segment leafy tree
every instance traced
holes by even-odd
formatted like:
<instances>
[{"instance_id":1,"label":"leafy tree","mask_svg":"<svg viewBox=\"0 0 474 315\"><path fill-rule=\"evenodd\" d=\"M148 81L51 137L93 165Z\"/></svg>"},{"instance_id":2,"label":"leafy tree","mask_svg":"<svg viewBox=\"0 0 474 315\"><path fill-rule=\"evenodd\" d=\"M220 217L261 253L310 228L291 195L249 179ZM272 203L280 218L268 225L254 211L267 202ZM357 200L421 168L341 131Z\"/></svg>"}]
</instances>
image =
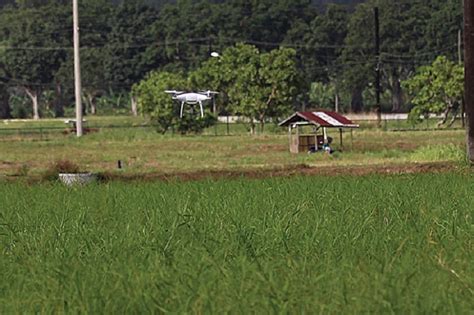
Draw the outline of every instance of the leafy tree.
<instances>
[{"instance_id":1,"label":"leafy tree","mask_svg":"<svg viewBox=\"0 0 474 315\"><path fill-rule=\"evenodd\" d=\"M143 114L149 117L156 124L158 131L164 134L172 127L175 121L175 117L179 115L176 105L170 96L164 92L167 90L184 90L186 87L186 80L182 75L174 73L164 72L151 72L147 77L138 84L133 86L132 92L137 98L139 111Z\"/></svg>"},{"instance_id":2,"label":"leafy tree","mask_svg":"<svg viewBox=\"0 0 474 315\"><path fill-rule=\"evenodd\" d=\"M213 105L215 106L216 114L223 112L229 113L230 111L228 100L228 89L230 85L229 80L230 80L229 76L224 74L224 65L223 65L220 57L215 58L210 58L206 61L202 63L200 67L193 71L189 72L188 78L191 89L196 90L209 90L218 91L219 93L218 97L215 97Z\"/></svg>"},{"instance_id":3,"label":"leafy tree","mask_svg":"<svg viewBox=\"0 0 474 315\"><path fill-rule=\"evenodd\" d=\"M259 122L262 130L267 119L279 117L289 112L293 107L295 98L298 93L299 74L296 65L296 50L285 48L277 49L261 55L255 46L239 44L237 46L227 49L222 56L222 70L224 82L228 85L227 92L233 112L247 118L252 132L255 132L255 121Z\"/></svg>"},{"instance_id":4,"label":"leafy tree","mask_svg":"<svg viewBox=\"0 0 474 315\"><path fill-rule=\"evenodd\" d=\"M316 80L324 82L332 81L341 71L337 64L337 60L341 57L343 44L348 32L347 26L349 21L349 13L346 7L340 5L332 4L327 6L326 11L322 14L317 16L310 24L310 33L306 35L305 40L308 46L307 59L315 59L313 64L315 68L311 72L318 75L310 78L312 82Z\"/></svg>"},{"instance_id":5,"label":"leafy tree","mask_svg":"<svg viewBox=\"0 0 474 315\"><path fill-rule=\"evenodd\" d=\"M124 95L130 95L130 91L133 85L139 82L149 72L153 69L157 69L163 61L163 57L157 48L155 35L152 32L152 26L158 18L158 13L156 9L141 0L132 0L130 1L125 1L116 7L112 9L107 21L110 31L107 35L107 42L102 50L104 62L104 68L105 83L110 91L111 88L117 93ZM135 98L131 96L131 111L133 115L137 116L137 107Z\"/></svg>"},{"instance_id":6,"label":"leafy tree","mask_svg":"<svg viewBox=\"0 0 474 315\"><path fill-rule=\"evenodd\" d=\"M215 117L208 113L202 118L187 114L181 118L179 112L179 108L169 95L165 93L165 90L186 90L188 84L183 75L174 73L153 71L147 77L138 84L134 85L132 93L136 96L138 102L138 106L141 113L149 117L152 122L155 123L158 131L164 134L171 128L176 128L181 134L190 133L198 133L215 123Z\"/></svg>"},{"instance_id":7,"label":"leafy tree","mask_svg":"<svg viewBox=\"0 0 474 315\"><path fill-rule=\"evenodd\" d=\"M154 49L156 40L151 32L151 27L158 17L158 12L154 8L147 5L141 0L133 0L124 2L115 8L111 8L109 18L107 22L110 30L107 35L107 41L104 50L104 65L106 72L106 81L109 86L117 90L124 90L129 91L134 84L139 82L150 71L160 66L161 58Z\"/></svg>"},{"instance_id":8,"label":"leafy tree","mask_svg":"<svg viewBox=\"0 0 474 315\"><path fill-rule=\"evenodd\" d=\"M295 104L295 98L298 94L301 83L301 78L296 65L296 50L289 48L280 48L261 55L261 62L262 66L261 73L267 93L266 94L265 103L268 108L259 113L259 120L262 124L263 129L264 116L268 116L274 118L279 118L292 110Z\"/></svg>"},{"instance_id":9,"label":"leafy tree","mask_svg":"<svg viewBox=\"0 0 474 315\"><path fill-rule=\"evenodd\" d=\"M38 120L40 115L39 104L39 97L44 89L52 83L55 73L66 56L66 50L56 47L64 47L63 27L68 21L68 14L64 11L64 7L49 5L36 9L26 9L16 10L11 8L2 10L0 28L0 36L7 47L0 56L0 63L11 84L22 88L31 99L33 107L33 117Z\"/></svg>"},{"instance_id":10,"label":"leafy tree","mask_svg":"<svg viewBox=\"0 0 474 315\"><path fill-rule=\"evenodd\" d=\"M458 32L463 29L463 7L461 2L457 0L432 0L426 5L415 12L422 19L417 19L423 26L420 35L424 43L424 50L431 63L440 53L446 56L451 60L456 60L458 56L457 46Z\"/></svg>"},{"instance_id":11,"label":"leafy tree","mask_svg":"<svg viewBox=\"0 0 474 315\"><path fill-rule=\"evenodd\" d=\"M440 0L428 1L424 0L402 1L380 0L369 0L362 4L358 5L351 17L345 48L341 62L347 65L344 75L346 88L352 90L355 97L360 99L361 93L374 79L376 63L374 52L374 20L373 9L379 6L380 18L382 88L391 92L392 96L391 101L392 111L399 111L403 108L404 96L400 82L408 78L418 66L430 63L442 52L448 52L451 57L456 50L457 33L462 19L462 11L458 0ZM360 109L359 105L353 109Z\"/></svg>"},{"instance_id":12,"label":"leafy tree","mask_svg":"<svg viewBox=\"0 0 474 315\"><path fill-rule=\"evenodd\" d=\"M224 30L225 22L217 13L221 13L220 6L212 4L205 0L195 3L189 0L177 1L176 5L166 5L160 10L159 17L153 25L151 32L155 39L159 41L159 45L151 48L153 54L162 58L162 64L158 65L165 71L185 71L196 68L209 57L212 41L216 38L221 26Z\"/></svg>"},{"instance_id":13,"label":"leafy tree","mask_svg":"<svg viewBox=\"0 0 474 315\"><path fill-rule=\"evenodd\" d=\"M246 118L249 123L251 131L255 132L255 121L259 121L262 131L268 118L277 118L288 113L293 107L295 98L298 93L299 84L299 73L296 66L295 57L296 53L293 49L283 48L262 54L255 46L242 44L226 49L220 59L211 59L204 63L202 67L189 75L189 85L196 87L218 89L221 94L225 96L229 103L229 110ZM187 84L182 76L166 72L153 72L149 77L134 88L134 93L138 98L138 104L142 111L150 115L159 124L161 132L165 132L170 127L175 124L180 129L191 130L192 128L184 127L189 123L185 120L175 123L172 118L179 116L170 97L162 91L169 89L184 89ZM198 128L208 125L208 118L199 122ZM183 123L180 128L177 123Z\"/></svg>"},{"instance_id":14,"label":"leafy tree","mask_svg":"<svg viewBox=\"0 0 474 315\"><path fill-rule=\"evenodd\" d=\"M311 88L309 94L310 99L313 104L320 108L334 109L335 103L335 86L331 84L326 84L319 82L315 82L311 84Z\"/></svg>"},{"instance_id":15,"label":"leafy tree","mask_svg":"<svg viewBox=\"0 0 474 315\"><path fill-rule=\"evenodd\" d=\"M271 93L271 84L263 77L263 55L279 47L293 47L297 53L291 58L298 70L297 95L291 95L290 107L297 98L299 107L308 104L312 81L334 87L338 98L350 94L352 111L359 111L372 104L373 94L367 93L373 86L375 72L373 7L379 6L381 27L381 63L383 92L392 94L385 102L394 111L403 110L406 96L400 83L411 75L418 66L429 64L441 53L453 61L456 56L457 33L462 23L462 11L458 0L430 0L394 1L390 0L342 1L337 3L351 3L351 6L330 4L325 0L312 1L308 0L230 0L226 1L208 0L135 0L125 1L97 0L80 0L82 70L84 94L88 112L95 112L96 99L109 94L128 96L132 86L140 81L151 70L189 73L190 84L193 88L218 90L217 106L220 111L245 111L252 106L245 104L234 85L241 84L245 95L259 104ZM0 74L10 93L22 96L26 91L32 101L36 118L40 113L39 107L45 104L40 95L49 95L57 116L62 115L63 107L71 98L73 90L72 25L70 0L15 0L13 5L2 7L0 14L0 45L4 48L0 55ZM225 64L227 58L209 59L210 51L222 52L240 42L252 44L261 52L258 58L249 58L250 64L244 66L243 79L221 70L236 71ZM260 88L246 87L243 82L250 77ZM273 117L271 111L266 110L255 116ZM272 107L277 107L278 102L272 101ZM353 10L353 4L363 1ZM231 61L240 67L242 63Z\"/></svg>"},{"instance_id":16,"label":"leafy tree","mask_svg":"<svg viewBox=\"0 0 474 315\"><path fill-rule=\"evenodd\" d=\"M305 0L263 0L259 1L237 0L229 1L228 8L238 20L234 30L240 30L238 41L244 42L247 41L253 41L262 42L261 49L268 50L272 50L276 46L268 45L264 45L264 43L281 43L284 39L288 31L292 28L293 24L304 22L308 23L313 19L316 14L316 9L311 5L311 1Z\"/></svg>"},{"instance_id":17,"label":"leafy tree","mask_svg":"<svg viewBox=\"0 0 474 315\"><path fill-rule=\"evenodd\" d=\"M464 68L460 65L450 61L444 56L440 56L429 66L424 66L419 68L414 76L403 83L413 97L411 101L414 106L410 114L412 119L417 120L432 113L437 114L443 113L443 119L439 124L439 126L446 123L449 114L453 113L452 125L456 117L457 111L462 101L464 89Z\"/></svg>"},{"instance_id":18,"label":"leafy tree","mask_svg":"<svg viewBox=\"0 0 474 315\"><path fill-rule=\"evenodd\" d=\"M85 106L84 111L91 114L97 114L97 97L105 94L108 89L107 74L107 63L109 59L107 53L104 53L104 46L109 42L110 26L109 20L113 9L108 0L85 0L80 2L80 21L81 35L80 39L81 49L81 73L83 97ZM67 58L62 62L61 66L55 74L54 80L56 88L56 92L57 98L62 98L64 93L74 94L74 59L73 50L67 50ZM67 45L73 45L70 37Z\"/></svg>"},{"instance_id":19,"label":"leafy tree","mask_svg":"<svg viewBox=\"0 0 474 315\"><path fill-rule=\"evenodd\" d=\"M68 2L67 0L14 0L15 4L20 8L36 8L51 4L56 5L69 3Z\"/></svg>"},{"instance_id":20,"label":"leafy tree","mask_svg":"<svg viewBox=\"0 0 474 315\"><path fill-rule=\"evenodd\" d=\"M354 112L360 112L364 107L363 91L365 90L371 80L374 67L372 36L373 32L373 20L372 7L368 4L364 3L359 5L351 17L348 26L348 33L345 39L345 45L339 62L344 65L342 73L342 83L343 87L351 96L351 110Z\"/></svg>"},{"instance_id":21,"label":"leafy tree","mask_svg":"<svg viewBox=\"0 0 474 315\"><path fill-rule=\"evenodd\" d=\"M110 60L110 56L104 53L104 48L110 41L111 26L110 19L114 9L111 5L109 0L83 0L79 9L81 15L85 17L80 20L81 30L81 61L82 92L88 112L93 115L97 113L97 105L96 103L97 97L106 93L108 86L107 76L108 64ZM72 55L69 59L72 66Z\"/></svg>"},{"instance_id":22,"label":"leafy tree","mask_svg":"<svg viewBox=\"0 0 474 315\"><path fill-rule=\"evenodd\" d=\"M397 2L385 0L381 2L380 9L381 33L381 47L382 53L381 57L382 83L385 89L391 92L391 103L393 112L398 112L404 107L404 93L402 89L401 82L411 75L419 64L425 64L432 61L436 56L425 57L431 54L418 56L421 51L426 50L426 43L429 38L425 33L427 23L431 18L432 11L426 1L422 0L418 0L407 2Z\"/></svg>"},{"instance_id":23,"label":"leafy tree","mask_svg":"<svg viewBox=\"0 0 474 315\"><path fill-rule=\"evenodd\" d=\"M334 89L334 93L333 98L340 99L341 89L340 75L343 69L340 65L338 61L341 56L344 43L347 33L347 26L349 19L349 12L345 6L334 4L329 4L326 8L323 14L316 15L310 23L294 24L292 29L288 32L284 43L297 44L297 55L299 59L299 68L301 69L304 80L307 84L304 92L311 91L312 87L310 83L315 81L324 84L330 84ZM301 94L300 101L307 102L305 97ZM307 95L312 102L315 98L311 99L311 95Z\"/></svg>"}]
</instances>

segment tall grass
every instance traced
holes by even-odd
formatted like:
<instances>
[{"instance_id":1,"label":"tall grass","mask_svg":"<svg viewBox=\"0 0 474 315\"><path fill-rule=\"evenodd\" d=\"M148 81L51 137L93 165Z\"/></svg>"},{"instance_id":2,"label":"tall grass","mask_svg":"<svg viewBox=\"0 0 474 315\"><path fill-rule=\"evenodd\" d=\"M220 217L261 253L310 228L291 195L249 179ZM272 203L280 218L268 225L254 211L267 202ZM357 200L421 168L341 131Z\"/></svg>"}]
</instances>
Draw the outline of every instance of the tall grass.
<instances>
[{"instance_id":1,"label":"tall grass","mask_svg":"<svg viewBox=\"0 0 474 315\"><path fill-rule=\"evenodd\" d=\"M447 144L443 145L430 145L419 148L413 152L411 156L411 160L416 161L452 161L461 162L466 161L466 156L465 152L461 147L454 144Z\"/></svg>"},{"instance_id":2,"label":"tall grass","mask_svg":"<svg viewBox=\"0 0 474 315\"><path fill-rule=\"evenodd\" d=\"M176 183L115 183L79 188L67 188L58 184L30 186L0 183L0 313L64 312L113 313L189 312L198 313L266 313L270 312L315 313L384 313L467 314L474 309L473 295L474 259L473 237L474 178L470 175L423 175L279 179Z\"/></svg>"}]
</instances>

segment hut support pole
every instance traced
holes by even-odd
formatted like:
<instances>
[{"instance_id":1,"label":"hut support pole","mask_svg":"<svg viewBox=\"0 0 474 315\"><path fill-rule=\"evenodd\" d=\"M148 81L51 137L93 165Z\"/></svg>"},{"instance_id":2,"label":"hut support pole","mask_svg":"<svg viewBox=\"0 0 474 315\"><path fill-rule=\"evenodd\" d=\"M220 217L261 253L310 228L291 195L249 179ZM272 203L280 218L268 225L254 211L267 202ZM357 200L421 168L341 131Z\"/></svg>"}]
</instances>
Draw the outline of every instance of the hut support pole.
<instances>
[{"instance_id":1,"label":"hut support pole","mask_svg":"<svg viewBox=\"0 0 474 315\"><path fill-rule=\"evenodd\" d=\"M299 126L296 126L296 153L300 153L299 149L300 147L300 137Z\"/></svg>"},{"instance_id":2,"label":"hut support pole","mask_svg":"<svg viewBox=\"0 0 474 315\"><path fill-rule=\"evenodd\" d=\"M289 147L291 153L292 151L292 128L291 123L288 127L288 131Z\"/></svg>"},{"instance_id":3,"label":"hut support pole","mask_svg":"<svg viewBox=\"0 0 474 315\"><path fill-rule=\"evenodd\" d=\"M340 145L342 151L343 149L343 129L341 128L339 129L340 135Z\"/></svg>"},{"instance_id":4,"label":"hut support pole","mask_svg":"<svg viewBox=\"0 0 474 315\"><path fill-rule=\"evenodd\" d=\"M351 139L351 152L353 149L353 129L351 129L351 135L350 133Z\"/></svg>"}]
</instances>

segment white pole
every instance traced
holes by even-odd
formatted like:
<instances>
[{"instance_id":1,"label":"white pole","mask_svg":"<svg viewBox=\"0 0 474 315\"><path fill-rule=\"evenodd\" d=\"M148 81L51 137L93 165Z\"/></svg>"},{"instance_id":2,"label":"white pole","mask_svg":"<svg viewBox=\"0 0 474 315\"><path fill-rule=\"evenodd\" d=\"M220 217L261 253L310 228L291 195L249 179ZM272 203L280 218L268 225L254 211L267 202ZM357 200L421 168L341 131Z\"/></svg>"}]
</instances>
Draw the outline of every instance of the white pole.
<instances>
[{"instance_id":1,"label":"white pole","mask_svg":"<svg viewBox=\"0 0 474 315\"><path fill-rule=\"evenodd\" d=\"M76 113L76 133L77 137L81 137L83 134L83 130L82 121L83 117L82 108L82 91L81 80L80 57L79 29L78 0L73 0L73 14L74 54L74 63L75 85L75 91Z\"/></svg>"}]
</instances>

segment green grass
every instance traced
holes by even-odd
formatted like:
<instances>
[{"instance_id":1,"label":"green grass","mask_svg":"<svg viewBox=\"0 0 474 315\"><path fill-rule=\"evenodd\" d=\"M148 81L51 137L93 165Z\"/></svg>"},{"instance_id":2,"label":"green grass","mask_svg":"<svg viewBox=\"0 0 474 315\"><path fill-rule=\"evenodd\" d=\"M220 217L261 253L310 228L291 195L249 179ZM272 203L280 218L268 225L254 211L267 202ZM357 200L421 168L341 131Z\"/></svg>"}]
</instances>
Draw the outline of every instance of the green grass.
<instances>
[{"instance_id":1,"label":"green grass","mask_svg":"<svg viewBox=\"0 0 474 315\"><path fill-rule=\"evenodd\" d=\"M474 176L459 174L350 177L305 177L282 179L125 184L117 182L80 188L68 188L55 183L46 185L0 184L0 313L188 313L271 313L388 314L470 314L474 308L473 285L474 272L473 223L474 196L472 192Z\"/></svg>"}]
</instances>

